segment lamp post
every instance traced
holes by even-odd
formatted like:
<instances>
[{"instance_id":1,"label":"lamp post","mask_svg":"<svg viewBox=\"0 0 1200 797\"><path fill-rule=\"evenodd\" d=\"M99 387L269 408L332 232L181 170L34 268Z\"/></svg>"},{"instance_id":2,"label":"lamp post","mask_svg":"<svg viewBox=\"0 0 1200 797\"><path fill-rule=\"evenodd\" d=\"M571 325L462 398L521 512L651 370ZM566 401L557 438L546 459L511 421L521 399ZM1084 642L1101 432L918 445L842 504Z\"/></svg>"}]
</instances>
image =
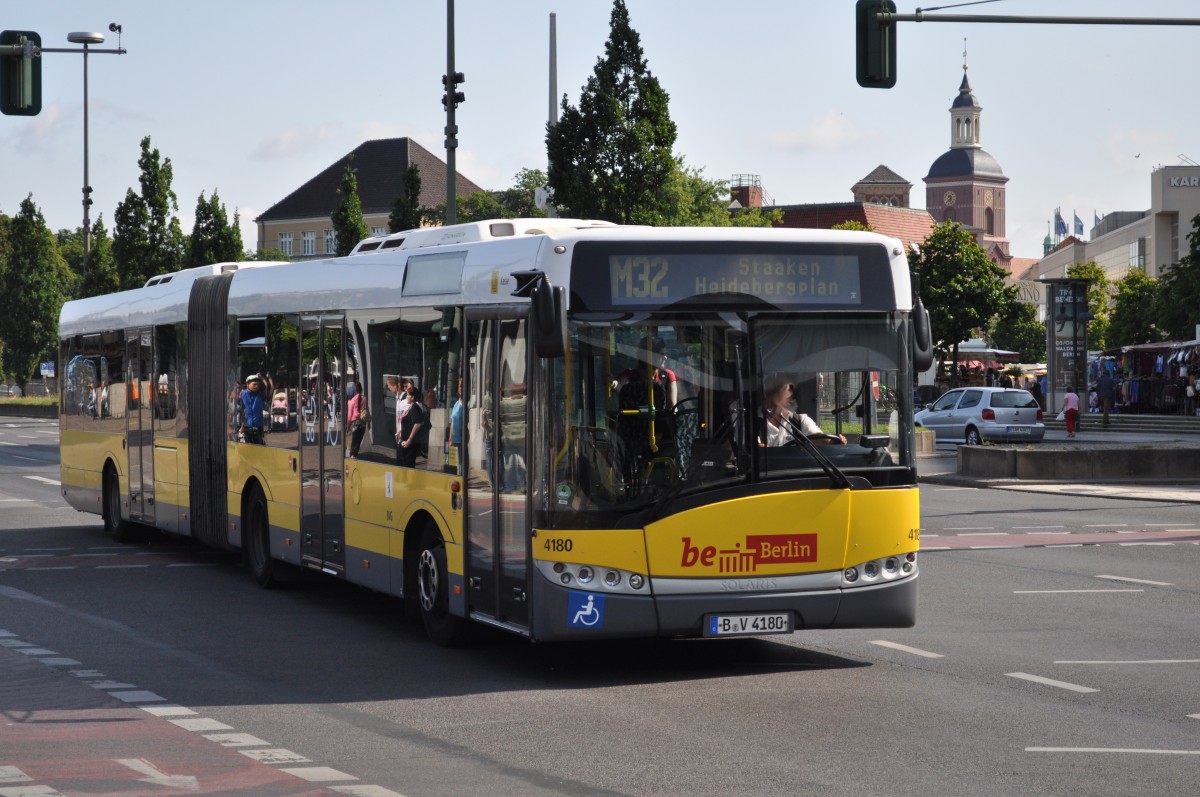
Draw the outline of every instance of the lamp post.
<instances>
[{"instance_id":1,"label":"lamp post","mask_svg":"<svg viewBox=\"0 0 1200 797\"><path fill-rule=\"evenodd\" d=\"M95 32L75 32L68 34L68 42L83 45L83 127L84 136L83 155L83 196L82 200L83 208L83 224L85 235L85 265L90 253L90 229L89 208L92 203L91 197L92 189L89 183L89 153L88 144L89 136L88 97L88 53L90 44L100 44L104 42L105 38L103 34Z\"/></svg>"}]
</instances>

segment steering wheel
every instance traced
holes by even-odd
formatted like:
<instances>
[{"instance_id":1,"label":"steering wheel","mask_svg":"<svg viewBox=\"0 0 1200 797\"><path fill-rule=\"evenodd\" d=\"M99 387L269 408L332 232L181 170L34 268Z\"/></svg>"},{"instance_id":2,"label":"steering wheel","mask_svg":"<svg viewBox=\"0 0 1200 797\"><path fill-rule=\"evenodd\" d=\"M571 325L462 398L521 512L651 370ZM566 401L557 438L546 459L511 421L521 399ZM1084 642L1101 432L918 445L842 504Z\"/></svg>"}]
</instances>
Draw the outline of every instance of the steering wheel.
<instances>
[{"instance_id":1,"label":"steering wheel","mask_svg":"<svg viewBox=\"0 0 1200 797\"><path fill-rule=\"evenodd\" d=\"M840 436L826 433L821 433L819 434L807 435L811 442L812 441L820 440L827 441L831 444L842 444L844 442Z\"/></svg>"}]
</instances>

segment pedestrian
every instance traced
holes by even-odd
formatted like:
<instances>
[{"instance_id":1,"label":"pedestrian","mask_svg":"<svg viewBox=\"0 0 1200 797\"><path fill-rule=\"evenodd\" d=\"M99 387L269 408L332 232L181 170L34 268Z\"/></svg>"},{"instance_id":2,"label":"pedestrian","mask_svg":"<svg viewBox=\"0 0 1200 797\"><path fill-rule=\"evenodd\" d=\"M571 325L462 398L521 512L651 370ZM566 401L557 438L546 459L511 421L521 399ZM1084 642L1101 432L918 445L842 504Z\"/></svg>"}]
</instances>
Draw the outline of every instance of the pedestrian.
<instances>
[{"instance_id":1,"label":"pedestrian","mask_svg":"<svg viewBox=\"0 0 1200 797\"><path fill-rule=\"evenodd\" d=\"M418 390L410 380L405 380L403 389L408 399L396 433L397 452L396 457L396 464L406 467L416 467L416 461L421 450L422 427L427 427L427 414L420 402Z\"/></svg>"},{"instance_id":2,"label":"pedestrian","mask_svg":"<svg viewBox=\"0 0 1200 797\"><path fill-rule=\"evenodd\" d=\"M1102 368L1100 376L1096 384L1096 390L1100 404L1102 413L1102 425L1105 429L1109 428L1109 415L1112 408L1115 396L1115 385L1112 377L1106 368Z\"/></svg>"},{"instance_id":3,"label":"pedestrian","mask_svg":"<svg viewBox=\"0 0 1200 797\"><path fill-rule=\"evenodd\" d=\"M1040 384L1037 380L1030 380L1028 390L1034 398L1040 409L1045 410L1045 397L1042 392Z\"/></svg>"},{"instance_id":4,"label":"pedestrian","mask_svg":"<svg viewBox=\"0 0 1200 797\"><path fill-rule=\"evenodd\" d=\"M1079 416L1079 395L1070 387L1063 396L1063 410L1066 426L1068 438L1074 438Z\"/></svg>"},{"instance_id":5,"label":"pedestrian","mask_svg":"<svg viewBox=\"0 0 1200 797\"><path fill-rule=\"evenodd\" d=\"M361 382L357 381L354 384L354 394L348 403L347 416L350 420L351 442L349 453L350 458L357 458L370 416Z\"/></svg>"}]
</instances>

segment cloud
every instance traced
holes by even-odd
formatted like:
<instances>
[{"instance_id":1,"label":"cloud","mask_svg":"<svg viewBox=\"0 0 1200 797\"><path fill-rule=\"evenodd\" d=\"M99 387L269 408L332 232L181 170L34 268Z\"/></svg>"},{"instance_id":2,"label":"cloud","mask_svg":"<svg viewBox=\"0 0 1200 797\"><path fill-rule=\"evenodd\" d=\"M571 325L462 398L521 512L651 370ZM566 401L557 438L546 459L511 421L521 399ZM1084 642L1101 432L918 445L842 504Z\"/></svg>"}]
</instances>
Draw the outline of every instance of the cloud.
<instances>
[{"instance_id":1,"label":"cloud","mask_svg":"<svg viewBox=\"0 0 1200 797\"><path fill-rule=\"evenodd\" d=\"M879 135L876 131L864 130L857 126L840 111L830 110L822 117L808 127L800 130L774 132L768 135L768 142L774 148L784 150L814 150L824 152L834 151L878 139Z\"/></svg>"},{"instance_id":2,"label":"cloud","mask_svg":"<svg viewBox=\"0 0 1200 797\"><path fill-rule=\"evenodd\" d=\"M324 125L316 128L291 128L280 132L260 142L253 152L253 157L260 160L270 160L293 157L317 149L335 138L336 132L333 125Z\"/></svg>"}]
</instances>

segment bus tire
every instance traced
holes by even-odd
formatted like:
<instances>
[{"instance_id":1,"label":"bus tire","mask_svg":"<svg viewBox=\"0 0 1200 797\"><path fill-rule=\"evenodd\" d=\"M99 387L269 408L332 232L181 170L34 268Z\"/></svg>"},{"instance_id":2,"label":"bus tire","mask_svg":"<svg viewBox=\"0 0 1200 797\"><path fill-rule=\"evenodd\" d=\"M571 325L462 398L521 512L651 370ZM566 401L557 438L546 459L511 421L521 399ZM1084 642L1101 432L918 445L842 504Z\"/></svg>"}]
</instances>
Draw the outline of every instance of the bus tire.
<instances>
[{"instance_id":1,"label":"bus tire","mask_svg":"<svg viewBox=\"0 0 1200 797\"><path fill-rule=\"evenodd\" d=\"M269 518L266 500L261 488L256 485L251 488L246 500L243 526L245 533L244 549L246 562L251 575L257 584L264 588L272 588L278 585L279 579L276 563L270 556L270 547Z\"/></svg>"},{"instance_id":2,"label":"bus tire","mask_svg":"<svg viewBox=\"0 0 1200 797\"><path fill-rule=\"evenodd\" d=\"M119 480L115 467L111 463L105 466L102 482L102 514L105 532L115 541L123 543L131 542L133 538L131 523L122 518L120 506L121 500Z\"/></svg>"},{"instance_id":3,"label":"bus tire","mask_svg":"<svg viewBox=\"0 0 1200 797\"><path fill-rule=\"evenodd\" d=\"M432 525L426 525L421 531L416 570L416 597L423 624L429 638L438 646L453 647L464 640L466 620L452 614L449 609L449 576L444 542L439 533Z\"/></svg>"}]
</instances>

